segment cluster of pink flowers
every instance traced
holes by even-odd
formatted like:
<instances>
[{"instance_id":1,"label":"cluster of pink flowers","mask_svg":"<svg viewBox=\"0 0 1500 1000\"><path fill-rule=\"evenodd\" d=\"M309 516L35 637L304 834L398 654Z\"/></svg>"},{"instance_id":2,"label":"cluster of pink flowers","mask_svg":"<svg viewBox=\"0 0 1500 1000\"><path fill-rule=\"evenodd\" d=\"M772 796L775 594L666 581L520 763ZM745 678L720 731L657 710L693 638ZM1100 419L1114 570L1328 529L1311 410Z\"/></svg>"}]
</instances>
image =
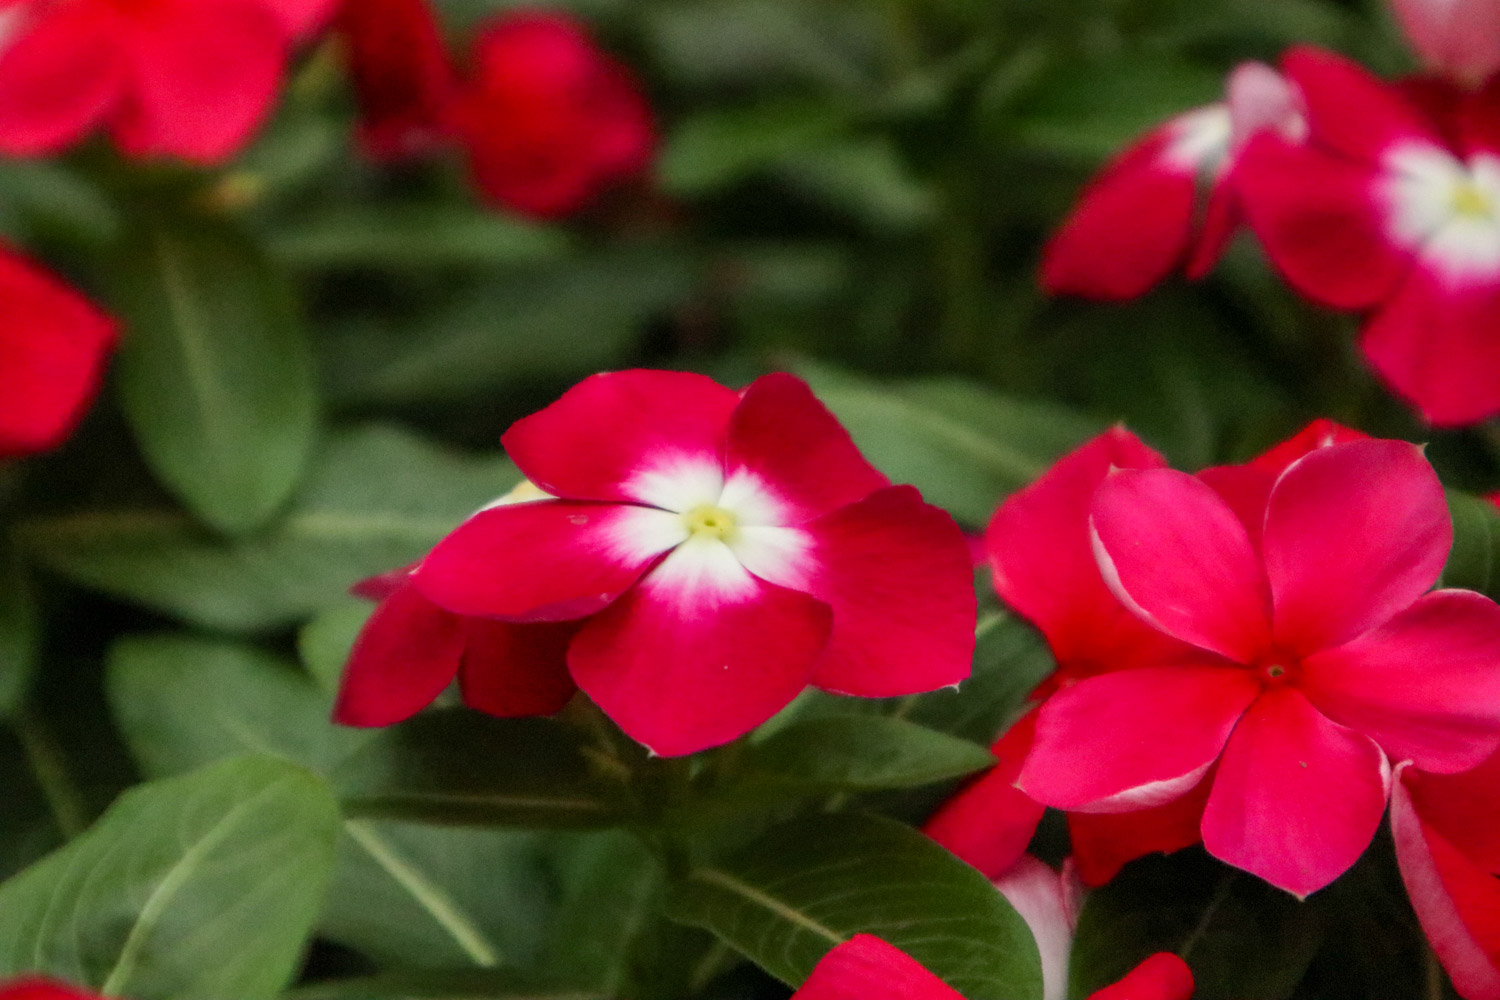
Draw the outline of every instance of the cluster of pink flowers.
<instances>
[{"instance_id":1,"label":"cluster of pink flowers","mask_svg":"<svg viewBox=\"0 0 1500 1000\"><path fill-rule=\"evenodd\" d=\"M1320 305L1363 315L1360 348L1381 379L1437 426L1467 425L1500 413L1500 177L1500 79L1489 78L1500 65L1496 4L1407 1L1395 5L1415 45L1442 75L1385 82L1344 57L1308 47L1286 53L1279 71L1258 63L1244 64L1229 77L1224 101L1180 115L1147 135L1103 170L1046 250L1041 277L1048 290L1102 299L1138 297L1179 267L1195 279L1211 270L1236 230L1247 222L1271 262L1292 287Z\"/></svg>"}]
</instances>

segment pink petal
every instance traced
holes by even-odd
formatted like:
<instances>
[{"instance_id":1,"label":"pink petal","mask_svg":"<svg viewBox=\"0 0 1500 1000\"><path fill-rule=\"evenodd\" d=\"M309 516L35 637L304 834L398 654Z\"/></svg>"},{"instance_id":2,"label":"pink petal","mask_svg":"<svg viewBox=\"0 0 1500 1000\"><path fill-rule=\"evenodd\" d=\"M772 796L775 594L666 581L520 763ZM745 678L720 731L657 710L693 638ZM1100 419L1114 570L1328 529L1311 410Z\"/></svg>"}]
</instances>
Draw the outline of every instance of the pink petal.
<instances>
[{"instance_id":1,"label":"pink petal","mask_svg":"<svg viewBox=\"0 0 1500 1000\"><path fill-rule=\"evenodd\" d=\"M411 586L403 586L384 599L362 629L350 653L333 712L334 721L349 726L375 727L394 724L412 716L432 702L456 677L465 646L465 621L429 602Z\"/></svg>"},{"instance_id":2,"label":"pink petal","mask_svg":"<svg viewBox=\"0 0 1500 1000\"><path fill-rule=\"evenodd\" d=\"M833 625L829 606L809 596L762 581L745 570L721 541L693 541L681 546L614 605L587 622L569 650L569 664L576 683L629 735L663 757L688 754L733 740L778 712L807 685Z\"/></svg>"},{"instance_id":3,"label":"pink petal","mask_svg":"<svg viewBox=\"0 0 1500 1000\"><path fill-rule=\"evenodd\" d=\"M1148 623L1177 638L1243 663L1251 662L1266 646L1270 632L1268 596L1264 576L1247 532L1234 513L1209 486L1180 471L1161 469L1117 472L1102 484L1094 496L1090 520L1096 556L1109 589Z\"/></svg>"},{"instance_id":4,"label":"pink petal","mask_svg":"<svg viewBox=\"0 0 1500 1000\"><path fill-rule=\"evenodd\" d=\"M0 1000L102 1000L97 995L54 980L29 975L0 984Z\"/></svg>"},{"instance_id":5,"label":"pink petal","mask_svg":"<svg viewBox=\"0 0 1500 1000\"><path fill-rule=\"evenodd\" d=\"M9 155L28 156L57 152L83 137L97 125L119 98L124 81L118 38L118 24L111 12L96 4L67 4L49 7L40 15L31 10L10 9L4 16L17 19L3 30L16 33L0 52L0 150Z\"/></svg>"},{"instance_id":6,"label":"pink petal","mask_svg":"<svg viewBox=\"0 0 1500 1000\"><path fill-rule=\"evenodd\" d=\"M793 1000L965 1000L962 996L931 973L903 951L871 935L859 934L829 951L793 996Z\"/></svg>"},{"instance_id":7,"label":"pink petal","mask_svg":"<svg viewBox=\"0 0 1500 1000\"><path fill-rule=\"evenodd\" d=\"M332 17L336 8L343 7L361 6L366 0L346 4L341 0L261 0L262 4L276 17L287 37L294 39L300 39L312 34Z\"/></svg>"},{"instance_id":8,"label":"pink petal","mask_svg":"<svg viewBox=\"0 0 1500 1000\"><path fill-rule=\"evenodd\" d=\"M883 489L805 526L813 547L807 558L811 568L804 584L764 573L760 564L750 564L751 570L775 583L805 591L833 609L833 630L826 652L817 665L811 682L828 691L865 697L884 697L924 692L957 684L971 674L977 608L969 550L962 532L945 512L923 502L916 488L901 486Z\"/></svg>"},{"instance_id":9,"label":"pink petal","mask_svg":"<svg viewBox=\"0 0 1500 1000\"><path fill-rule=\"evenodd\" d=\"M382 601L406 585L417 564L413 564L385 572L356 582L350 589L350 595L374 601Z\"/></svg>"},{"instance_id":10,"label":"pink petal","mask_svg":"<svg viewBox=\"0 0 1500 1000\"><path fill-rule=\"evenodd\" d=\"M131 15L127 48L132 91L113 119L114 136L121 149L131 156L172 156L207 165L225 160L249 142L256 129L270 113L289 52L281 27L268 11L252 0L218 0L210 5L197 0L172 0Z\"/></svg>"},{"instance_id":11,"label":"pink petal","mask_svg":"<svg viewBox=\"0 0 1500 1000\"><path fill-rule=\"evenodd\" d=\"M1173 164L1167 156L1181 119L1176 119L1148 134L1109 164L1085 189L1076 208L1045 247L1040 282L1049 294L1071 294L1099 300L1124 300L1140 296L1171 273L1186 256L1192 235L1196 182L1196 166Z\"/></svg>"},{"instance_id":12,"label":"pink petal","mask_svg":"<svg viewBox=\"0 0 1500 1000\"><path fill-rule=\"evenodd\" d=\"M548 493L572 499L647 503L680 511L695 503L716 501L721 487L723 454L730 417L740 396L704 376L678 372L633 370L591 376L568 391L561 399L536 414L516 422L503 437L504 448L531 481Z\"/></svg>"},{"instance_id":13,"label":"pink petal","mask_svg":"<svg viewBox=\"0 0 1500 1000\"><path fill-rule=\"evenodd\" d=\"M1303 45L1288 52L1282 59L1284 73L1299 90L1305 107L1312 141L1341 155L1374 164L1392 144L1415 139L1441 144L1442 140L1430 121L1395 87L1381 80L1362 66L1335 53ZM1288 178L1299 183L1311 183L1307 178Z\"/></svg>"},{"instance_id":14,"label":"pink petal","mask_svg":"<svg viewBox=\"0 0 1500 1000\"><path fill-rule=\"evenodd\" d=\"M481 619L465 619L465 645L459 677L463 701L470 707L501 718L550 715L562 709L577 690L567 668L567 649L580 627L576 622L517 624Z\"/></svg>"},{"instance_id":15,"label":"pink petal","mask_svg":"<svg viewBox=\"0 0 1500 1000\"><path fill-rule=\"evenodd\" d=\"M1315 450L1353 441L1369 440L1369 436L1362 432L1325 418L1314 420L1292 437L1274 446L1250 461L1248 465L1278 477L1294 462Z\"/></svg>"},{"instance_id":16,"label":"pink petal","mask_svg":"<svg viewBox=\"0 0 1500 1000\"><path fill-rule=\"evenodd\" d=\"M1206 849L1213 855L1301 898L1324 887L1352 866L1373 838L1384 810L1389 787L1389 769L1384 755L1372 740L1323 717L1299 691L1283 686L1269 690L1252 705L1227 743L1204 815L1202 829Z\"/></svg>"},{"instance_id":17,"label":"pink petal","mask_svg":"<svg viewBox=\"0 0 1500 1000\"><path fill-rule=\"evenodd\" d=\"M999 763L952 796L923 827L923 832L990 879L996 878L1013 866L1024 853L1046 808L1015 787L1023 763L1033 744L1037 712L1034 708L1011 726L990 748Z\"/></svg>"},{"instance_id":18,"label":"pink petal","mask_svg":"<svg viewBox=\"0 0 1500 1000\"><path fill-rule=\"evenodd\" d=\"M890 484L888 479L867 463L837 419L818 401L804 381L783 372L758 378L745 392L730 421L727 450L725 503L733 507L732 498L745 479L748 489L767 494L774 501L773 524L799 524L857 501Z\"/></svg>"},{"instance_id":19,"label":"pink petal","mask_svg":"<svg viewBox=\"0 0 1500 1000\"><path fill-rule=\"evenodd\" d=\"M1500 606L1476 593L1448 589L1424 596L1383 626L1334 649L1316 654L1304 662L1300 688L1328 718L1374 739L1394 761L1410 760L1426 771L1457 772L1476 766L1500 745Z\"/></svg>"},{"instance_id":20,"label":"pink petal","mask_svg":"<svg viewBox=\"0 0 1500 1000\"><path fill-rule=\"evenodd\" d=\"M460 615L527 621L567 620L592 614L621 596L660 555L688 537L678 515L639 507L559 501L544 501L488 508L477 513L442 540L413 575L417 586L434 602Z\"/></svg>"},{"instance_id":21,"label":"pink petal","mask_svg":"<svg viewBox=\"0 0 1500 1000\"><path fill-rule=\"evenodd\" d=\"M1293 142L1302 141L1307 129L1301 94L1286 77L1265 64L1251 61L1239 64L1231 74L1226 86L1227 103L1230 111L1232 149L1239 150L1255 135L1263 131L1272 131Z\"/></svg>"},{"instance_id":22,"label":"pink petal","mask_svg":"<svg viewBox=\"0 0 1500 1000\"><path fill-rule=\"evenodd\" d=\"M1455 990L1467 1000L1497 1000L1500 996L1500 881L1449 842L1442 833L1428 825L1407 791L1405 777L1411 772L1403 765L1391 795L1391 823L1399 869L1416 914L1435 954L1452 980Z\"/></svg>"},{"instance_id":23,"label":"pink petal","mask_svg":"<svg viewBox=\"0 0 1500 1000\"><path fill-rule=\"evenodd\" d=\"M1390 619L1434 585L1452 545L1451 521L1441 484L1419 447L1401 441L1367 440L1317 449L1289 468L1275 486L1268 503L1263 544L1266 570L1274 597L1276 642L1289 650L1305 655L1346 641Z\"/></svg>"},{"instance_id":24,"label":"pink petal","mask_svg":"<svg viewBox=\"0 0 1500 1000\"><path fill-rule=\"evenodd\" d=\"M1392 0L1392 7L1412 46L1428 65L1463 82L1476 83L1500 68L1500 4L1492 0Z\"/></svg>"},{"instance_id":25,"label":"pink petal","mask_svg":"<svg viewBox=\"0 0 1500 1000\"><path fill-rule=\"evenodd\" d=\"M1236 722L1261 689L1251 672L1237 667L1175 666L1119 671L1085 679L1054 694L1040 709L1034 746L1023 767L1017 785L1030 796L1052 807L1100 812L1123 812L1160 805L1189 792L1218 757Z\"/></svg>"},{"instance_id":26,"label":"pink petal","mask_svg":"<svg viewBox=\"0 0 1500 1000\"><path fill-rule=\"evenodd\" d=\"M1429 266L1415 267L1390 300L1369 320L1361 333L1360 346L1372 367L1393 390L1417 408L1428 422L1440 426L1468 425L1500 413L1500 338L1495 335L1495 318L1500 315L1500 282L1453 287Z\"/></svg>"},{"instance_id":27,"label":"pink petal","mask_svg":"<svg viewBox=\"0 0 1500 1000\"><path fill-rule=\"evenodd\" d=\"M1408 255L1388 238L1377 191L1380 176L1376 167L1341 159L1317 148L1299 146L1266 132L1251 140L1237 161L1234 180L1249 221L1273 265L1299 291L1320 304L1339 309L1364 309L1379 303L1391 293L1408 267Z\"/></svg>"},{"instance_id":28,"label":"pink petal","mask_svg":"<svg viewBox=\"0 0 1500 1000\"><path fill-rule=\"evenodd\" d=\"M997 590L1003 601L1043 631L1061 668L1078 677L1105 670L1159 664L1186 647L1142 622L1110 593L1099 572L1090 541L1088 515L1094 493L1112 468L1159 468L1166 461L1122 427L1106 431L1057 462L1035 482L1007 498L989 523L985 540Z\"/></svg>"},{"instance_id":29,"label":"pink petal","mask_svg":"<svg viewBox=\"0 0 1500 1000\"><path fill-rule=\"evenodd\" d=\"M1112 880L1126 863L1152 853L1171 853L1201 842L1200 825L1213 777L1211 770L1193 789L1179 798L1153 808L1118 814L1068 813L1068 823L1074 861L1083 884L1093 887L1101 886Z\"/></svg>"},{"instance_id":30,"label":"pink petal","mask_svg":"<svg viewBox=\"0 0 1500 1000\"><path fill-rule=\"evenodd\" d=\"M1070 873L1061 874L1031 855L1022 855L1011 868L994 881L995 886L1028 925L1040 953L1044 1000L1067 1000L1069 963L1077 919L1071 900L1076 894L1077 885L1069 886Z\"/></svg>"},{"instance_id":31,"label":"pink petal","mask_svg":"<svg viewBox=\"0 0 1500 1000\"><path fill-rule=\"evenodd\" d=\"M61 443L84 416L98 389L118 332L115 322L74 291L14 253L0 247L0 298L5 302L6 316L0 327L0 458L46 450Z\"/></svg>"},{"instance_id":32,"label":"pink petal","mask_svg":"<svg viewBox=\"0 0 1500 1000\"><path fill-rule=\"evenodd\" d=\"M1191 1000L1195 986L1190 967L1174 953L1162 952L1150 956L1117 983L1091 994L1089 1000Z\"/></svg>"},{"instance_id":33,"label":"pink petal","mask_svg":"<svg viewBox=\"0 0 1500 1000\"><path fill-rule=\"evenodd\" d=\"M361 0L341 4L335 26L347 50L348 66L360 107L359 137L366 153L378 160L398 160L435 151L447 136L449 108L459 83L429 0Z\"/></svg>"},{"instance_id":34,"label":"pink petal","mask_svg":"<svg viewBox=\"0 0 1500 1000\"><path fill-rule=\"evenodd\" d=\"M1414 804L1425 825L1442 834L1443 838L1487 872L1500 874L1500 754L1495 754L1473 769L1455 774L1432 774L1408 766L1401 770L1404 790Z\"/></svg>"},{"instance_id":35,"label":"pink petal","mask_svg":"<svg viewBox=\"0 0 1500 1000\"><path fill-rule=\"evenodd\" d=\"M1210 192L1197 235L1192 244L1184 270L1190 280L1199 280L1207 276L1216 266L1244 221L1231 173L1216 179Z\"/></svg>"}]
</instances>

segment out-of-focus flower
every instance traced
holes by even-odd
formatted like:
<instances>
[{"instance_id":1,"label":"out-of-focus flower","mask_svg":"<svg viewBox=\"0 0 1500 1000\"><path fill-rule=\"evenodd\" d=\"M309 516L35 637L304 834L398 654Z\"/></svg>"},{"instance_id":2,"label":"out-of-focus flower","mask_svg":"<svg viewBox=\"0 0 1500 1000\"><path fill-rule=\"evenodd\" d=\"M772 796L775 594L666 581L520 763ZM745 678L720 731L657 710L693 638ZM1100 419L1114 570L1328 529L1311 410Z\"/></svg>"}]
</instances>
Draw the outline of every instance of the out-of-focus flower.
<instances>
[{"instance_id":1,"label":"out-of-focus flower","mask_svg":"<svg viewBox=\"0 0 1500 1000\"><path fill-rule=\"evenodd\" d=\"M0 984L0 1000L103 1000L95 994L52 979L29 976Z\"/></svg>"},{"instance_id":2,"label":"out-of-focus flower","mask_svg":"<svg viewBox=\"0 0 1500 1000\"><path fill-rule=\"evenodd\" d=\"M452 126L466 151L474 181L484 195L505 208L536 218L554 218L577 212L608 188L643 172L651 162L656 140L651 112L638 82L627 68L600 50L577 22L560 13L524 10L501 15L482 28L473 48L471 69L452 108Z\"/></svg>"},{"instance_id":3,"label":"out-of-focus flower","mask_svg":"<svg viewBox=\"0 0 1500 1000\"><path fill-rule=\"evenodd\" d=\"M333 5L330 0L106 0L11 0L3 10L4 47L0 52L0 152L17 156L56 153L104 127L125 154L138 157L171 156L198 163L221 162L242 147L271 109L295 36L314 26Z\"/></svg>"},{"instance_id":4,"label":"out-of-focus flower","mask_svg":"<svg viewBox=\"0 0 1500 1000\"><path fill-rule=\"evenodd\" d=\"M449 137L449 109L457 91L457 75L428 0L344 0L334 24L346 46L349 68L360 104L359 138L366 152L377 160L399 160L436 151Z\"/></svg>"},{"instance_id":5,"label":"out-of-focus flower","mask_svg":"<svg viewBox=\"0 0 1500 1000\"><path fill-rule=\"evenodd\" d=\"M1300 100L1292 86L1274 70L1260 63L1245 63L1229 77L1225 101L1186 112L1154 130L1119 155L1088 187L1076 208L1045 248L1041 282L1048 292L1108 300L1137 298L1180 267L1194 280L1211 271L1242 219L1234 182L1239 153L1253 135L1268 130L1295 144L1305 133Z\"/></svg>"},{"instance_id":6,"label":"out-of-focus flower","mask_svg":"<svg viewBox=\"0 0 1500 1000\"><path fill-rule=\"evenodd\" d=\"M1412 46L1429 67L1461 83L1477 85L1500 68L1500 3L1495 0L1392 0L1391 5Z\"/></svg>"},{"instance_id":7,"label":"out-of-focus flower","mask_svg":"<svg viewBox=\"0 0 1500 1000\"><path fill-rule=\"evenodd\" d=\"M110 352L118 336L116 323L77 293L10 250L0 249L0 299L5 302L6 317L0 325L0 459L47 450L61 444L82 418L97 391Z\"/></svg>"},{"instance_id":8,"label":"out-of-focus flower","mask_svg":"<svg viewBox=\"0 0 1500 1000\"><path fill-rule=\"evenodd\" d=\"M1500 191L1500 118L1494 94L1461 95L1441 118L1442 102L1414 100L1415 91L1379 81L1358 65L1327 52L1304 48L1288 53L1283 68L1304 96L1309 132L1307 140L1296 144L1268 132L1255 137L1241 156L1238 185L1249 220L1275 266L1301 292L1325 306L1368 313L1359 345L1376 372L1435 425L1461 425L1500 412Z\"/></svg>"},{"instance_id":9,"label":"out-of-focus flower","mask_svg":"<svg viewBox=\"0 0 1500 1000\"><path fill-rule=\"evenodd\" d=\"M1500 744L1500 608L1476 593L1448 589L1430 594L1453 537L1441 486L1419 449L1403 442L1364 440L1314 449L1279 476L1267 499L1259 549L1234 510L1203 481L1166 469L1118 471L1094 495L1091 525L1101 569L1115 594L1148 624L1198 648L1191 661L1109 673L1079 682L1049 699L1038 718L1036 742L1018 781L1033 797L1060 808L1117 813L1169 802L1196 786L1217 765L1201 826L1209 853L1300 896L1321 888L1348 868L1371 840L1388 796L1389 758L1443 773L1472 768Z\"/></svg>"}]
</instances>

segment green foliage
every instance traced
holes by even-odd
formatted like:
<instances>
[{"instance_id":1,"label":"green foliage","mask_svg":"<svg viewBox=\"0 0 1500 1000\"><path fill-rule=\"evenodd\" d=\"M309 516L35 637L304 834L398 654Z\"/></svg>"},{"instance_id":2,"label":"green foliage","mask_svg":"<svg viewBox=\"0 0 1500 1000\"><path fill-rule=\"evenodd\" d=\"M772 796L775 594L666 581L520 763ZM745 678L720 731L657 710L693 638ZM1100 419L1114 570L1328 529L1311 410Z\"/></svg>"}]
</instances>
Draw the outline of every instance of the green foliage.
<instances>
[{"instance_id":1,"label":"green foliage","mask_svg":"<svg viewBox=\"0 0 1500 1000\"><path fill-rule=\"evenodd\" d=\"M992 765L994 759L978 745L900 719L850 714L809 719L791 724L749 748L737 764L751 785L762 784L768 793L792 794L797 790L840 791L866 791L917 786L962 776Z\"/></svg>"}]
</instances>

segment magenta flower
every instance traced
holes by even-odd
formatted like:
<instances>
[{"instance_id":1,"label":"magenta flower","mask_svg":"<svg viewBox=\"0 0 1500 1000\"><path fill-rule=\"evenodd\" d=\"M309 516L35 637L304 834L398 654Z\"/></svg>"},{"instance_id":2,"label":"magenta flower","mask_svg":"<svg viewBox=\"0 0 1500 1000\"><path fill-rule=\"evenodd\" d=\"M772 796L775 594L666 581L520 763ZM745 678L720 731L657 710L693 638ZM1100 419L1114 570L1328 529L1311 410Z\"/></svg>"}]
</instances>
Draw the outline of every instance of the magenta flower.
<instances>
[{"instance_id":1,"label":"magenta flower","mask_svg":"<svg viewBox=\"0 0 1500 1000\"><path fill-rule=\"evenodd\" d=\"M1146 623L1197 648L1194 658L1087 678L1053 696L1040 712L1035 744L1018 781L1027 794L1057 808L1108 813L1159 805L1187 793L1217 764L1201 826L1209 853L1302 896L1328 884L1357 860L1378 826L1389 791L1390 759L1438 772L1457 772L1480 763L1500 742L1500 607L1476 593L1446 589L1427 595L1446 559L1453 536L1441 485L1419 449L1405 442L1366 440L1318 448L1288 467L1269 492L1258 546L1232 508L1205 482L1168 469L1120 471L1104 482L1093 500L1091 526L1100 567L1115 594Z\"/></svg>"},{"instance_id":2,"label":"magenta flower","mask_svg":"<svg viewBox=\"0 0 1500 1000\"><path fill-rule=\"evenodd\" d=\"M51 979L31 976L0 983L0 1000L100 1000L97 995Z\"/></svg>"},{"instance_id":3,"label":"magenta flower","mask_svg":"<svg viewBox=\"0 0 1500 1000\"><path fill-rule=\"evenodd\" d=\"M583 621L566 649L573 680L630 735L661 755L686 754L732 740L772 716L809 684L838 693L881 698L956 684L969 673L975 611L971 563L964 535L945 513L922 502L915 488L893 487L862 458L844 430L801 381L786 374L765 376L739 394L697 374L631 371L590 377L550 407L515 424L504 437L505 448L533 484L559 499L492 507L478 513L439 544L411 577L419 594L455 615L517 623Z\"/></svg>"},{"instance_id":4,"label":"magenta flower","mask_svg":"<svg viewBox=\"0 0 1500 1000\"><path fill-rule=\"evenodd\" d=\"M1477 84L1500 68L1500 3L1495 0L1392 0L1391 6L1412 46L1429 66L1461 83Z\"/></svg>"}]
</instances>

